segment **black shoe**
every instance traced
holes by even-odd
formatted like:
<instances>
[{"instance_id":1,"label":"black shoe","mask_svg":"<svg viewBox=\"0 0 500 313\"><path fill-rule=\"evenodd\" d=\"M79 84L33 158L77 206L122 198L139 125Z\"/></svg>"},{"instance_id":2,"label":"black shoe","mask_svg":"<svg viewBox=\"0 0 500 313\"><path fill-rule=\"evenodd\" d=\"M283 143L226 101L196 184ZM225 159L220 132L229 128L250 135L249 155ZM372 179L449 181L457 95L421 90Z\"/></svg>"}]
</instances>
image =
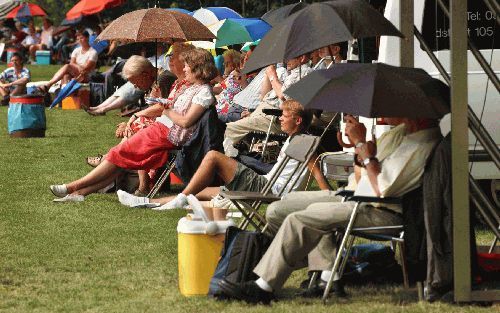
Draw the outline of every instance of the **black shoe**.
<instances>
[{"instance_id":1,"label":"black shoe","mask_svg":"<svg viewBox=\"0 0 500 313\"><path fill-rule=\"evenodd\" d=\"M312 288L303 291L298 293L297 295L304 298L317 298L322 297L326 288L327 282L322 280L319 280L318 284L314 284ZM345 291L343 283L338 280L333 282L333 284L330 293L337 297L343 298L348 296Z\"/></svg>"},{"instance_id":2,"label":"black shoe","mask_svg":"<svg viewBox=\"0 0 500 313\"><path fill-rule=\"evenodd\" d=\"M251 281L240 283L233 283L223 279L218 284L224 294L231 298L245 301L249 303L258 303L269 304L274 298L274 293L265 291L258 286L255 281Z\"/></svg>"}]
</instances>

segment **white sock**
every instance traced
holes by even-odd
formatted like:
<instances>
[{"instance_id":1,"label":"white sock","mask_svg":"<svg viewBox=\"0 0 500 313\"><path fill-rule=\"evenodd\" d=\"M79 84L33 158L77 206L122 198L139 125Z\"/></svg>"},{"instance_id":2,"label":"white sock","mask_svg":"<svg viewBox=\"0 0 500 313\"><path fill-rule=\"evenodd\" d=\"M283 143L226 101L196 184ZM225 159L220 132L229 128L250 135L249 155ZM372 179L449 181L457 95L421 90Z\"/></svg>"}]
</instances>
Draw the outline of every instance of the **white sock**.
<instances>
[{"instance_id":1,"label":"white sock","mask_svg":"<svg viewBox=\"0 0 500 313\"><path fill-rule=\"evenodd\" d=\"M122 190L118 190L117 193L120 203L127 206L132 207L139 207L149 203L149 198L143 197L138 197L134 195L128 193Z\"/></svg>"},{"instance_id":2,"label":"white sock","mask_svg":"<svg viewBox=\"0 0 500 313\"><path fill-rule=\"evenodd\" d=\"M265 291L269 292L273 292L273 288L269 285L269 283L264 280L265 279L260 278L259 279L255 281L255 282L259 288L263 289Z\"/></svg>"},{"instance_id":3,"label":"white sock","mask_svg":"<svg viewBox=\"0 0 500 313\"><path fill-rule=\"evenodd\" d=\"M169 210L179 208L184 208L188 203L187 196L182 193L179 193L175 198L163 205L152 209L157 210Z\"/></svg>"},{"instance_id":4,"label":"white sock","mask_svg":"<svg viewBox=\"0 0 500 313\"><path fill-rule=\"evenodd\" d=\"M332 274L332 271L327 270L323 270L321 274L321 280L325 281L325 282L329 281ZM335 273L334 277L334 281L336 281L340 279L340 278L338 274L339 273Z\"/></svg>"}]
</instances>

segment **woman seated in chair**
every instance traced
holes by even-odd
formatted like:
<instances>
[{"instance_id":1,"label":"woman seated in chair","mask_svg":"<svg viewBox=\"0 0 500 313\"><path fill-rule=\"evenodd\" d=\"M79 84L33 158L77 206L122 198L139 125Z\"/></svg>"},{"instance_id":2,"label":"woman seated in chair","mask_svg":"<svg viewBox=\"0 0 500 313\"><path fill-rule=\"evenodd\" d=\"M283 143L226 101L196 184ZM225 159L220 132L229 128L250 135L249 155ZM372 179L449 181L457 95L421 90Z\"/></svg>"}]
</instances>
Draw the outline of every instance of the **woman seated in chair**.
<instances>
[{"instance_id":1,"label":"woman seated in chair","mask_svg":"<svg viewBox=\"0 0 500 313\"><path fill-rule=\"evenodd\" d=\"M70 63L65 65L58 70L47 84L39 87L40 91L47 93L50 87L60 81L63 85L69 82L73 78L80 82L89 82L90 74L95 70L98 59L98 54L95 49L92 48L89 43L89 36L88 32L84 31L77 34L77 40L80 46L74 50L71 55L71 59Z\"/></svg>"},{"instance_id":2,"label":"woman seated in chair","mask_svg":"<svg viewBox=\"0 0 500 313\"><path fill-rule=\"evenodd\" d=\"M173 90L160 118L154 123L112 149L108 153L105 160L84 177L67 184L49 186L51 190L59 198L55 201L83 201L85 196L107 186L121 173L122 169L145 170L157 168L165 164L168 157L168 151L176 149L189 140L205 110L213 104L215 100L208 82L215 77L217 72L211 54L205 50L197 48L181 54L183 62L186 85L185 91L180 94ZM123 70L124 77L140 89L146 90L150 88L156 78L156 70L146 58L133 56L126 63Z\"/></svg>"},{"instance_id":3,"label":"woman seated in chair","mask_svg":"<svg viewBox=\"0 0 500 313\"><path fill-rule=\"evenodd\" d=\"M164 109L163 105L159 103L156 103L143 110L133 114L127 122L123 122L118 125L115 134L117 138L123 138L122 142L130 138L141 130L155 123L157 118L161 116ZM184 64L180 56L182 53L195 49L193 45L185 43L175 43L172 47L172 52L169 59L170 70L177 78L170 88L170 98L175 99L184 92L187 87L187 83L185 79L185 75L183 70ZM149 177L146 171L140 170L138 171L139 179L139 186L135 194L138 195L144 195L148 193L149 189ZM98 156L88 157L86 163L93 167L98 166L105 156L99 155ZM151 96L156 97L161 97L158 95L154 95L152 90Z\"/></svg>"}]
</instances>

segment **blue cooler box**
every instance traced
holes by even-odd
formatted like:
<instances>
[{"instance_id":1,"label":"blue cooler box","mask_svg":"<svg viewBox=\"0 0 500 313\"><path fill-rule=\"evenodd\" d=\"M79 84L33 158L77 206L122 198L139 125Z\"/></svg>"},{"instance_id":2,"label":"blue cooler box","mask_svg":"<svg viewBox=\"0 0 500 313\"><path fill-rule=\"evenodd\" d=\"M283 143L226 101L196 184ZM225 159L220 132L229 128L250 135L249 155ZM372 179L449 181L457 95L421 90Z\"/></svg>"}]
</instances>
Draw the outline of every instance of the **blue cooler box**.
<instances>
[{"instance_id":1,"label":"blue cooler box","mask_svg":"<svg viewBox=\"0 0 500 313\"><path fill-rule=\"evenodd\" d=\"M47 50L38 50L40 51L36 51L36 64L39 65L50 65L51 52Z\"/></svg>"}]
</instances>

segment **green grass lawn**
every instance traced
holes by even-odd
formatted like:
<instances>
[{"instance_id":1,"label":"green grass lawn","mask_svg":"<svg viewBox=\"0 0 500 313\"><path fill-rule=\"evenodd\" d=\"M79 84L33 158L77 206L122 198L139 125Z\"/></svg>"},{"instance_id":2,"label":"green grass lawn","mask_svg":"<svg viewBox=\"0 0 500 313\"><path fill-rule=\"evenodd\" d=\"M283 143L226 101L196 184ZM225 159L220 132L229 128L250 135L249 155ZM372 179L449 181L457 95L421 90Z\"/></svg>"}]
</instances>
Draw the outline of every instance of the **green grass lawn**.
<instances>
[{"instance_id":1,"label":"green grass lawn","mask_svg":"<svg viewBox=\"0 0 500 313\"><path fill-rule=\"evenodd\" d=\"M0 107L0 151L2 151L0 173L0 312L258 312L409 312L498 312L498 307L488 308L419 303L415 289L404 291L401 286L367 286L346 289L352 297L325 305L319 300L305 300L292 297L299 283L306 276L304 271L296 272L280 294L283 299L269 307L248 305L236 302L217 302L205 297L184 297L178 292L176 224L185 213L180 210L165 212L127 208L120 205L115 194L89 195L84 203L52 203L53 196L47 187L51 184L66 182L84 175L90 168L84 163L85 156L102 153L117 143L114 133L115 125L123 119L110 112L104 117L92 117L81 111L47 110L47 138L10 139L7 132L7 107ZM34 80L45 78L58 67L32 67ZM484 241L491 238L484 234Z\"/></svg>"}]
</instances>

